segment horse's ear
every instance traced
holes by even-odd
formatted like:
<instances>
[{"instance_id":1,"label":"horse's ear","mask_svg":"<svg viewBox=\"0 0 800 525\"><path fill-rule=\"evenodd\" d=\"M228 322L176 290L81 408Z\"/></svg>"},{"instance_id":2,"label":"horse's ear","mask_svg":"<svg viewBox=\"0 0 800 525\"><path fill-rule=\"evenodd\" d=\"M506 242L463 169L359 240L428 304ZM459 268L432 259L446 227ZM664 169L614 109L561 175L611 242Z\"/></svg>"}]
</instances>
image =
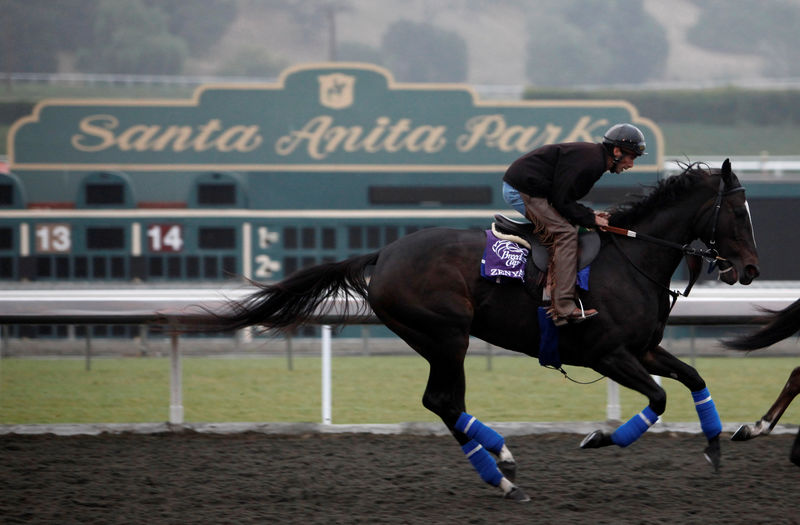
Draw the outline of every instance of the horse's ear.
<instances>
[{"instance_id":1,"label":"horse's ear","mask_svg":"<svg viewBox=\"0 0 800 525\"><path fill-rule=\"evenodd\" d=\"M727 186L731 181L731 172L732 174L730 159L726 158L722 165L721 171L721 175Z\"/></svg>"}]
</instances>

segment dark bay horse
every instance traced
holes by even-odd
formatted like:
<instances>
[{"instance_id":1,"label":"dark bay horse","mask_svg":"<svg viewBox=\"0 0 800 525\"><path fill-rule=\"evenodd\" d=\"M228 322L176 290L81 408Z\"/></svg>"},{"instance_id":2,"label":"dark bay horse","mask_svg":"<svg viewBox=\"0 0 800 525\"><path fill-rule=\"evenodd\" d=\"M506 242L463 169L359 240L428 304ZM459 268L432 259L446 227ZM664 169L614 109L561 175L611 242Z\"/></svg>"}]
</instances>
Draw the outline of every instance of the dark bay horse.
<instances>
[{"instance_id":1,"label":"dark bay horse","mask_svg":"<svg viewBox=\"0 0 800 525\"><path fill-rule=\"evenodd\" d=\"M373 253L303 269L277 283L260 285L261 289L223 312L204 319L210 329L231 330L259 324L270 329L287 329L310 320L334 298L351 300L371 308L381 321L429 362L429 376L421 403L441 418L484 481L502 489L505 498L522 502L530 499L513 482L517 465L502 436L466 411L464 361L471 334L494 345L538 357L541 331L536 309L544 304L518 281L501 285L480 277L479 268L487 237L482 231L432 228L412 233ZM726 160L720 170L695 164L685 167L683 173L661 181L648 195L613 211L610 224L666 241L668 246L602 232L600 252L591 265L588 293L582 293L583 302L600 310L593 319L557 328L561 363L590 368L646 397L649 405L611 435L597 430L583 440L581 447L626 446L640 437L666 408L666 394L650 374L678 380L692 392L707 441L706 457L718 466L721 423L705 383L696 370L667 352L660 344L670 309L670 280L685 255L680 248L699 238L721 255L720 279L729 284L748 284L759 275L757 254L744 190Z\"/></svg>"},{"instance_id":2,"label":"dark bay horse","mask_svg":"<svg viewBox=\"0 0 800 525\"><path fill-rule=\"evenodd\" d=\"M722 342L726 347L737 350L747 351L765 348L800 332L800 298L783 310L777 311L766 310L770 315L765 325L753 333ZM736 441L744 441L770 433L792 401L800 392L800 367L796 367L791 373L787 381L776 400L761 419L756 422L753 427L745 424L737 430L731 438ZM790 460L800 467L800 430L797 435L790 453Z\"/></svg>"}]
</instances>

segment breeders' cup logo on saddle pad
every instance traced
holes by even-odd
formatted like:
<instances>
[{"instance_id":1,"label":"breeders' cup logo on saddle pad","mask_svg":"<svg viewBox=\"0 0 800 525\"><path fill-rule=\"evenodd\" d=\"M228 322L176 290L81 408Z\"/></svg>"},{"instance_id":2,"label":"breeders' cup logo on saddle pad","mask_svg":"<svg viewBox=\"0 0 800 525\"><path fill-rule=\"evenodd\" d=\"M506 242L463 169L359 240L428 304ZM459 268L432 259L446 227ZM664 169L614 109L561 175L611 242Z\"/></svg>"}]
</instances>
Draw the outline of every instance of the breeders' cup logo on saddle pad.
<instances>
[{"instance_id":1,"label":"breeders' cup logo on saddle pad","mask_svg":"<svg viewBox=\"0 0 800 525\"><path fill-rule=\"evenodd\" d=\"M348 107L354 103L354 94L355 76L347 75L340 73L318 76L319 86L319 100L321 105L334 109L343 109Z\"/></svg>"},{"instance_id":2,"label":"breeders' cup logo on saddle pad","mask_svg":"<svg viewBox=\"0 0 800 525\"><path fill-rule=\"evenodd\" d=\"M522 248L514 242L506 240L499 240L492 245L492 250L505 265L510 268L515 268L522 264L526 259L528 253L526 249Z\"/></svg>"}]
</instances>

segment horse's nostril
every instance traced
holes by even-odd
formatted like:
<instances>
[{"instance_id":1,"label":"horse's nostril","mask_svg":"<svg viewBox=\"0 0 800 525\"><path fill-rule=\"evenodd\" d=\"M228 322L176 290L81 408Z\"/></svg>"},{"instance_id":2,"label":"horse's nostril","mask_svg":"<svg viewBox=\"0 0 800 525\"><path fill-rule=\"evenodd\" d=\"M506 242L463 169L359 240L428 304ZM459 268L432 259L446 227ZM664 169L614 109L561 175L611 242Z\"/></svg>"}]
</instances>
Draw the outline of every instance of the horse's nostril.
<instances>
[{"instance_id":1,"label":"horse's nostril","mask_svg":"<svg viewBox=\"0 0 800 525\"><path fill-rule=\"evenodd\" d=\"M751 265L746 265L745 270L746 275L750 278L752 279L756 279L760 274L760 272L757 266Z\"/></svg>"}]
</instances>

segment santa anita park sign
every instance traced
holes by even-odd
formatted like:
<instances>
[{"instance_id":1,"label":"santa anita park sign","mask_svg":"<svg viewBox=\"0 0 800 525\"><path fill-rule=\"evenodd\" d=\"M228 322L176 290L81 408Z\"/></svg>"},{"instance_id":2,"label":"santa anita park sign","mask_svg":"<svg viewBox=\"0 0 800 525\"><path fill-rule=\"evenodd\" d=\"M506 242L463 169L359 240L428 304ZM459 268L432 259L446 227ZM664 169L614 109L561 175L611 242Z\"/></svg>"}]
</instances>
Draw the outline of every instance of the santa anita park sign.
<instances>
[{"instance_id":1,"label":"santa anita park sign","mask_svg":"<svg viewBox=\"0 0 800 525\"><path fill-rule=\"evenodd\" d=\"M8 150L12 169L17 172L58 170L187 171L228 170L258 172L380 171L423 172L501 172L518 156L543 144L566 141L599 141L607 127L618 122L633 122L645 133L649 154L637 162L636 173L654 173L661 162L663 143L660 130L625 101L532 101L502 102L481 100L468 85L396 83L387 71L368 64L334 63L290 68L273 84L205 85L189 100L48 100L37 105L32 115L16 122L10 130Z\"/></svg>"}]
</instances>

